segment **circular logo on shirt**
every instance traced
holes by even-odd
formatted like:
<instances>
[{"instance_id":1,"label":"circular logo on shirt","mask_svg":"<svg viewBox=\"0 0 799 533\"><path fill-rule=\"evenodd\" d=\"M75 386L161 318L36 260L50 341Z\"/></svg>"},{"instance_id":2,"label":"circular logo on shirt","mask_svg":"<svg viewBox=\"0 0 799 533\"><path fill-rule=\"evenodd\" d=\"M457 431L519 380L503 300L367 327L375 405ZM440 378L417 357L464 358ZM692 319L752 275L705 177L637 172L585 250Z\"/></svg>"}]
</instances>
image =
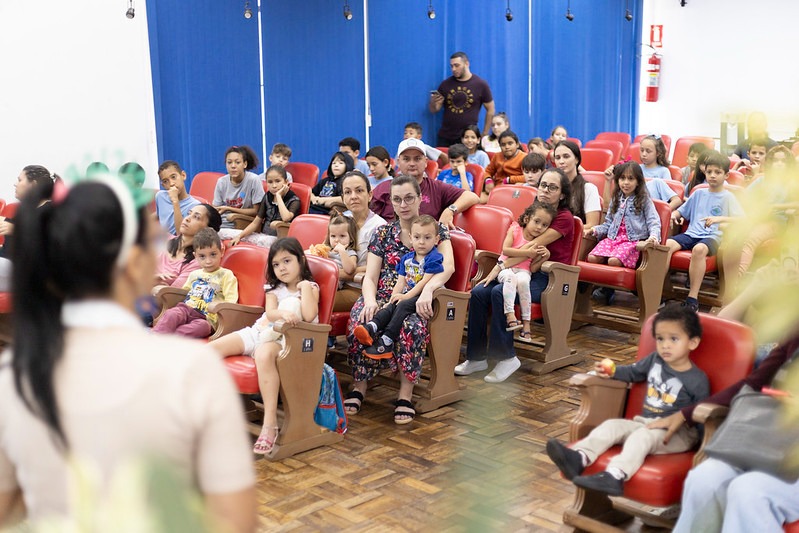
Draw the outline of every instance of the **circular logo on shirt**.
<instances>
[{"instance_id":1,"label":"circular logo on shirt","mask_svg":"<svg viewBox=\"0 0 799 533\"><path fill-rule=\"evenodd\" d=\"M467 110L471 108L475 101L473 93L468 87L462 86L458 86L450 90L447 96L447 107L450 112L462 114Z\"/></svg>"}]
</instances>

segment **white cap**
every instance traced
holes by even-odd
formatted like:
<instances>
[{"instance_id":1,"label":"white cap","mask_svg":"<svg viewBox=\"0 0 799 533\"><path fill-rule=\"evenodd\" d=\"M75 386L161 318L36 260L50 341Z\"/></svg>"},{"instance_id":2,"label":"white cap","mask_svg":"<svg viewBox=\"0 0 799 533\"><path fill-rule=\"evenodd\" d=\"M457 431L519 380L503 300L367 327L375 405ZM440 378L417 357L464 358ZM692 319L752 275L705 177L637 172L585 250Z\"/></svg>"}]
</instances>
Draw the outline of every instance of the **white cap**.
<instances>
[{"instance_id":1,"label":"white cap","mask_svg":"<svg viewBox=\"0 0 799 533\"><path fill-rule=\"evenodd\" d=\"M419 151L427 156L431 148L419 139L413 138L409 138L404 140L399 144L397 152L397 159L404 152L410 149L414 149Z\"/></svg>"}]
</instances>

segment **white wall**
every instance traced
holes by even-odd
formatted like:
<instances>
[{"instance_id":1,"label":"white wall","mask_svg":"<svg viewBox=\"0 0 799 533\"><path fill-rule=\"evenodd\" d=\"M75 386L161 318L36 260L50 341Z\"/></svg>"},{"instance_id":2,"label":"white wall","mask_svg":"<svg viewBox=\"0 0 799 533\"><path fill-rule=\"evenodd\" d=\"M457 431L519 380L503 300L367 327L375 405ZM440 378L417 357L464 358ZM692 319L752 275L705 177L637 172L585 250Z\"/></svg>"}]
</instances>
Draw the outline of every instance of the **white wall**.
<instances>
[{"instance_id":1,"label":"white wall","mask_svg":"<svg viewBox=\"0 0 799 533\"><path fill-rule=\"evenodd\" d=\"M72 164L84 169L91 160L103 160L116 169L125 161L135 160L146 168L148 186L156 186L157 153L145 1L135 0L136 17L131 21L125 17L127 0L83 0L79 2L67 2L63 0L1 0L0 5L0 158L0 198L13 199L12 185L24 165L41 164L60 174Z\"/></svg>"},{"instance_id":2,"label":"white wall","mask_svg":"<svg viewBox=\"0 0 799 533\"><path fill-rule=\"evenodd\" d=\"M652 50L642 46L642 69L639 124L639 133L655 132L671 135L673 139L686 135L705 135L719 137L721 113L747 113L754 110L764 111L768 116L770 137L779 140L792 136L799 125L799 99L797 93L799 74L795 55L799 47L799 32L795 26L799 16L799 2L779 0L687 0L687 7L680 7L679 0L644 0L643 39L648 45L650 24L663 24L663 38L660 100L656 103L645 102L646 64Z\"/></svg>"}]
</instances>

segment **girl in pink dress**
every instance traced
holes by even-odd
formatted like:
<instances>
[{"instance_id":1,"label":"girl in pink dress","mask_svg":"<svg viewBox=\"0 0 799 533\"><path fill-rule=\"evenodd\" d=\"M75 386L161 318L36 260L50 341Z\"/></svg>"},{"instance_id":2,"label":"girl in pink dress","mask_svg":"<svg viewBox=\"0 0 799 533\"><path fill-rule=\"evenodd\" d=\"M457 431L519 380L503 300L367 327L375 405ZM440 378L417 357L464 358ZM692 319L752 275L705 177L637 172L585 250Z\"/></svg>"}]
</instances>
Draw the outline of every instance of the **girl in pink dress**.
<instances>
[{"instance_id":1,"label":"girl in pink dress","mask_svg":"<svg viewBox=\"0 0 799 533\"><path fill-rule=\"evenodd\" d=\"M659 243L661 227L659 217L652 201L648 194L645 180L640 166L635 161L614 166L613 170L615 191L607 212L604 223L585 230L585 235L594 237L601 240L588 255L588 263L606 263L612 266L621 266L634 269L639 257L639 252L636 247L638 240L648 240L654 243Z\"/></svg>"}]
</instances>

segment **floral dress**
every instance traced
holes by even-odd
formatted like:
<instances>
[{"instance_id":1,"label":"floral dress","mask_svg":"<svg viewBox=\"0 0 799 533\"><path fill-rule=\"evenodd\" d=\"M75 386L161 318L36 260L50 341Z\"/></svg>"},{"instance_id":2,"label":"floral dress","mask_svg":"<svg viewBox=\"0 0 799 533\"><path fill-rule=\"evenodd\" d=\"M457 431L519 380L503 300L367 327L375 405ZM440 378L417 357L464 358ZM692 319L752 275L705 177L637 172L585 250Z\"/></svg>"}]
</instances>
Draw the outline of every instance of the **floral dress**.
<instances>
[{"instance_id":1,"label":"floral dress","mask_svg":"<svg viewBox=\"0 0 799 533\"><path fill-rule=\"evenodd\" d=\"M623 214L621 222L617 235L614 239L606 238L600 241L589 254L591 255L605 257L614 257L620 260L623 266L631 269L635 269L640 253L637 249L637 242L629 240ZM621 203L617 213L623 213L625 206L630 197L626 197Z\"/></svg>"},{"instance_id":2,"label":"floral dress","mask_svg":"<svg viewBox=\"0 0 799 533\"><path fill-rule=\"evenodd\" d=\"M393 358L389 359L374 360L363 355L364 346L359 343L352 332L359 323L358 318L364 306L364 300L362 295L353 306L347 328L348 350L348 361L351 367L354 381L364 381L374 378L383 368L389 368L396 373L400 369L410 383L417 383L420 376L422 363L429 340L429 331L427 321L416 314L412 314L406 318L401 329L399 338L395 345L395 353ZM398 277L396 268L403 256L413 250L402 244L400 222L396 222L376 228L368 249L370 253L380 256L383 260L377 286L376 302L379 307L389 300ZM442 241L449 239L449 231L439 223L439 236Z\"/></svg>"}]
</instances>

